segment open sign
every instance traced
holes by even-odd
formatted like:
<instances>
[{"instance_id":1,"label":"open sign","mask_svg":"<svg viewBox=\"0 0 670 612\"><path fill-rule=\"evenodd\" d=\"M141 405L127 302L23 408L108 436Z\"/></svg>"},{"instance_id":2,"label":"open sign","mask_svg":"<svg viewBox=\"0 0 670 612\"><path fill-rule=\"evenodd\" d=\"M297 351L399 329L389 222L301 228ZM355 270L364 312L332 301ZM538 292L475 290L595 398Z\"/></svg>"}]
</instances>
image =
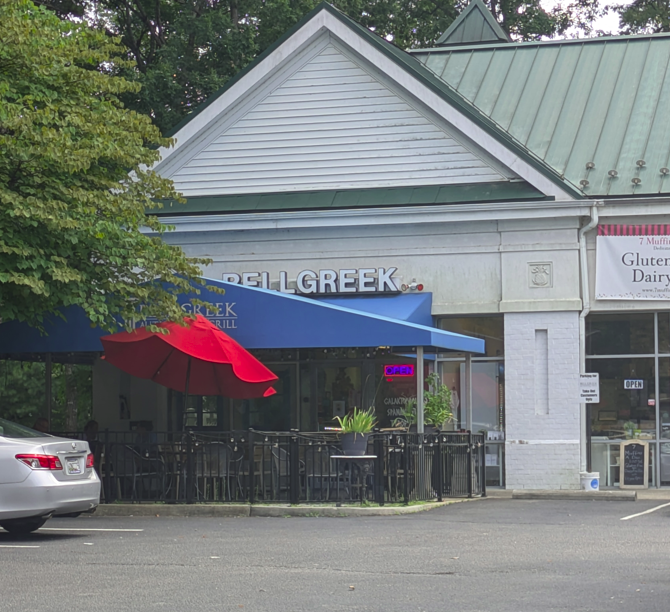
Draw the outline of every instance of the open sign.
<instances>
[{"instance_id":1,"label":"open sign","mask_svg":"<svg viewBox=\"0 0 670 612\"><path fill-rule=\"evenodd\" d=\"M404 377L410 377L414 375L414 365L410 364L395 364L391 365L384 365L384 376L388 378L401 376Z\"/></svg>"}]
</instances>

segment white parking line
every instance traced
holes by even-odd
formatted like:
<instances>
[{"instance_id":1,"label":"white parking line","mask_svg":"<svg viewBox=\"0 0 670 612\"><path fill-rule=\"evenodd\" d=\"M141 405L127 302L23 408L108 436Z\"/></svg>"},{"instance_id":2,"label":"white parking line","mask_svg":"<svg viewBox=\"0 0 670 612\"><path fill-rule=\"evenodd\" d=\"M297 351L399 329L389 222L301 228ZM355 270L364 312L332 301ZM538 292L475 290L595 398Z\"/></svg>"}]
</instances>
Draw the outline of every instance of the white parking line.
<instances>
[{"instance_id":1,"label":"white parking line","mask_svg":"<svg viewBox=\"0 0 670 612\"><path fill-rule=\"evenodd\" d=\"M74 531L79 532L141 532L145 530L141 529L117 529L109 528L111 529L97 528L45 528L44 527L39 529L39 531L65 531L70 532Z\"/></svg>"},{"instance_id":2,"label":"white parking line","mask_svg":"<svg viewBox=\"0 0 670 612\"><path fill-rule=\"evenodd\" d=\"M35 545L0 545L0 548L38 548L41 546Z\"/></svg>"},{"instance_id":3,"label":"white parking line","mask_svg":"<svg viewBox=\"0 0 670 612\"><path fill-rule=\"evenodd\" d=\"M666 507L670 506L670 502L669 502L647 510L642 512L621 518L622 521L628 520L633 518L651 513L663 508Z\"/></svg>"}]
</instances>

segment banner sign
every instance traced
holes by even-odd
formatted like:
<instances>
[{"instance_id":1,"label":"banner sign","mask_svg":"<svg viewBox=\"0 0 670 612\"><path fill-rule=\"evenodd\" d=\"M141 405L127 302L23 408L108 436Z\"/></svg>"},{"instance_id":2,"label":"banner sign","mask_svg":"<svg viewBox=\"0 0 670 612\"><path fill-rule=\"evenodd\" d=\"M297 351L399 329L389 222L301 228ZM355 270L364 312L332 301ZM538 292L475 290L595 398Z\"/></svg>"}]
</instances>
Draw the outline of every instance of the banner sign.
<instances>
[{"instance_id":1,"label":"banner sign","mask_svg":"<svg viewBox=\"0 0 670 612\"><path fill-rule=\"evenodd\" d=\"M598 230L596 250L596 299L603 300L670 300L670 225L599 225Z\"/></svg>"}]
</instances>

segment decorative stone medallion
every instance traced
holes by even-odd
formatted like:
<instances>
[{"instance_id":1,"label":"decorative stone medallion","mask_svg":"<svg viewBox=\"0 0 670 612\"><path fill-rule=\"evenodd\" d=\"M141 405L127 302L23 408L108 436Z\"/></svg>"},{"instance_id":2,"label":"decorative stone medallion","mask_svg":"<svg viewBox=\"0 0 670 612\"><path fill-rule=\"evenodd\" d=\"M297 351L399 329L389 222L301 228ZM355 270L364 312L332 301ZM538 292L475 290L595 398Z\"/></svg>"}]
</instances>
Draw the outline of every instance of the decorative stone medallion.
<instances>
[{"instance_id":1,"label":"decorative stone medallion","mask_svg":"<svg viewBox=\"0 0 670 612\"><path fill-rule=\"evenodd\" d=\"M553 285L553 279L552 262L536 262L534 263L528 263L529 279L529 288L551 288Z\"/></svg>"}]
</instances>

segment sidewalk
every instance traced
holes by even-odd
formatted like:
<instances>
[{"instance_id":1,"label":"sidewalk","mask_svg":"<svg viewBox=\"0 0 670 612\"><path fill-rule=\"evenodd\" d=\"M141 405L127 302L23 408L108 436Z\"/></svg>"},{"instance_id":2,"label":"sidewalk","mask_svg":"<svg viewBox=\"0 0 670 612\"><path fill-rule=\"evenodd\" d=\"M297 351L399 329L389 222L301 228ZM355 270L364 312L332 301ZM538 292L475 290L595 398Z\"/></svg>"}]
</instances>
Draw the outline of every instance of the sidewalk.
<instances>
[{"instance_id":1,"label":"sidewalk","mask_svg":"<svg viewBox=\"0 0 670 612\"><path fill-rule=\"evenodd\" d=\"M518 499L567 499L623 501L649 500L670 501L670 489L623 490L615 488L592 492L577 490L535 490L487 489L487 496L491 498Z\"/></svg>"}]
</instances>

